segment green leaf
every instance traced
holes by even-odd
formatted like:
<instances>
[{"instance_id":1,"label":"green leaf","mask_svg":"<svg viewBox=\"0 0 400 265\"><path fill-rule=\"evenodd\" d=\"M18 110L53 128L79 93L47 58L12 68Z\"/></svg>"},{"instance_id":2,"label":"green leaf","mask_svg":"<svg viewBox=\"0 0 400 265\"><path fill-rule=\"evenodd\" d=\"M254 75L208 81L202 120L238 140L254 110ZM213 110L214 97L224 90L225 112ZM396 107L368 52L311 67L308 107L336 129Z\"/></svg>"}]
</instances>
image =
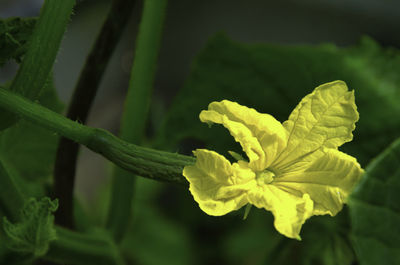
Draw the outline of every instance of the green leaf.
<instances>
[{"instance_id":1,"label":"green leaf","mask_svg":"<svg viewBox=\"0 0 400 265\"><path fill-rule=\"evenodd\" d=\"M273 227L273 219L272 214L268 213L261 209L254 209L247 219L238 227L231 229L230 233L224 243L224 248L226 256L230 259L228 264L251 264L255 265L272 264L291 265L289 264L307 265L312 264L335 265L351 265L355 260L354 254L347 235L348 230L346 222L347 220L347 211L342 211L339 215L334 218L327 216L322 216L314 217L307 221L301 231L302 241L297 241L289 239L279 234Z\"/></svg>"},{"instance_id":2,"label":"green leaf","mask_svg":"<svg viewBox=\"0 0 400 265\"><path fill-rule=\"evenodd\" d=\"M272 214L266 213L262 210L254 208L246 220L238 222L239 225L232 229L223 242L223 246L224 254L228 259L229 264L251 264L256 265L271 264L275 264L273 258L278 253L276 250L281 242L285 241L285 238L278 233L273 227L273 218ZM282 249L278 251L281 253Z\"/></svg>"},{"instance_id":3,"label":"green leaf","mask_svg":"<svg viewBox=\"0 0 400 265\"><path fill-rule=\"evenodd\" d=\"M240 147L222 126L214 126L210 128L198 119L200 111L206 109L210 102L226 99L254 108L260 112L269 113L282 122L286 120L290 113L302 98L320 84L336 80L344 80L350 88L355 90L356 102L361 119L357 122L353 141L345 144L341 149L357 158L363 166L393 140L400 136L400 120L393 114L400 113L400 77L397 72L400 67L400 54L398 50L383 48L369 38L363 38L359 45L345 48L339 48L332 44L314 45L293 45L289 46L268 44L243 44L231 40L223 34L218 34L210 40L194 61L191 72L183 88L179 91L158 132L154 145L158 148L189 154L196 148L209 148L229 157L228 150L242 154ZM311 218L305 225L301 234L303 239L300 243L283 240L279 237L261 236L265 234L273 234L273 226L253 219L263 218L252 212L245 222L263 225L252 225L235 230L235 221L226 226L224 237L230 238L226 253L231 265L246 263L257 264L351 264L355 258L348 237L349 220L346 215L332 218L328 216ZM177 212L187 212L184 202L178 201L174 206ZM193 219L201 220L201 214L194 215ZM197 249L201 254L207 246ZM271 258L269 253L280 253ZM215 218L213 222L219 222L220 218ZM276 246L276 251L270 248Z\"/></svg>"},{"instance_id":4,"label":"green leaf","mask_svg":"<svg viewBox=\"0 0 400 265\"><path fill-rule=\"evenodd\" d=\"M393 117L393 113L400 113L400 90L398 86L400 77L397 73L400 68L400 52L394 49L383 49L372 40L364 38L359 45L347 48L339 48L331 44L315 45L293 45L289 46L268 44L245 44L234 42L221 33L210 40L194 61L191 74L185 84L176 97L174 103L168 113L164 123L161 127L156 142L157 146L189 154L193 148L206 147L218 151L226 155L227 150L241 151L240 146L232 140L228 132L221 125L210 128L199 121L198 116L201 110L205 110L210 102L226 99L254 108L260 112L269 113L282 122L286 120L293 109L302 98L320 84L336 80L344 80L350 88L355 90L356 103L360 114L360 120L356 125L353 141L344 145L342 150L356 157L364 165L400 134L400 119L388 118ZM384 133L386 137L379 137Z\"/></svg>"},{"instance_id":5,"label":"green leaf","mask_svg":"<svg viewBox=\"0 0 400 265\"><path fill-rule=\"evenodd\" d=\"M0 132L0 158L8 172L21 189L21 191L35 197L43 196L42 185L50 181L52 174L55 154L58 141L58 136L52 132L29 122L21 119L12 127ZM53 84L49 81L39 99L40 104L60 113L63 107L57 96ZM31 185L37 183L41 185Z\"/></svg>"},{"instance_id":6,"label":"green leaf","mask_svg":"<svg viewBox=\"0 0 400 265\"><path fill-rule=\"evenodd\" d=\"M15 251L26 253L30 253L37 257L43 256L47 251L51 241L56 239L56 232L54 226L54 218L53 214L58 207L58 201L56 200L52 201L46 197L38 201L33 198L29 199L25 204L21 212L20 222L13 224L8 221L6 217L3 218L3 228L7 239L6 243L9 248Z\"/></svg>"},{"instance_id":7,"label":"green leaf","mask_svg":"<svg viewBox=\"0 0 400 265\"><path fill-rule=\"evenodd\" d=\"M14 18L0 19L0 67L4 65L8 61L12 59L19 63L20 63L23 56L27 50L27 43L31 35L37 19L35 18L28 18L12 17Z\"/></svg>"},{"instance_id":8,"label":"green leaf","mask_svg":"<svg viewBox=\"0 0 400 265\"><path fill-rule=\"evenodd\" d=\"M187 227L179 224L163 216L155 206L150 203L150 200L161 187L165 187L165 184L156 182L141 178L137 178L135 199L136 203L133 208L135 209L135 218L132 222L124 238L121 243L121 250L128 259L144 265L172 264L176 265L183 264L190 264L192 259L192 251L190 239L188 235Z\"/></svg>"},{"instance_id":9,"label":"green leaf","mask_svg":"<svg viewBox=\"0 0 400 265\"><path fill-rule=\"evenodd\" d=\"M367 166L366 171L361 182L352 195L349 202L352 227L352 241L361 265L386 264L391 265L400 264L400 192L400 138L399 138Z\"/></svg>"},{"instance_id":10,"label":"green leaf","mask_svg":"<svg viewBox=\"0 0 400 265\"><path fill-rule=\"evenodd\" d=\"M32 31L32 35L29 40L29 46L15 77L12 82L9 89L32 100L37 100L48 82L57 53L74 5L76 0L64 0L62 1L44 1L39 18L35 24L34 30ZM13 125L18 120L16 116L8 112L0 111L0 130L3 130Z\"/></svg>"},{"instance_id":11,"label":"green leaf","mask_svg":"<svg viewBox=\"0 0 400 265\"><path fill-rule=\"evenodd\" d=\"M3 165L3 163L0 159L0 208L4 213L6 215L12 220L16 220L18 217L17 210L22 208L24 203L24 199L22 194L15 182L12 176L6 169ZM3 214L0 210L0 219L2 215L3 217Z\"/></svg>"},{"instance_id":12,"label":"green leaf","mask_svg":"<svg viewBox=\"0 0 400 265\"><path fill-rule=\"evenodd\" d=\"M298 246L298 252L301 253L300 258L300 264L313 264L336 265L352 265L356 260L348 234L350 227L348 223L348 209L346 206L338 215L333 218L330 216L320 216L314 217L307 221L303 229L302 242L295 242Z\"/></svg>"}]
</instances>

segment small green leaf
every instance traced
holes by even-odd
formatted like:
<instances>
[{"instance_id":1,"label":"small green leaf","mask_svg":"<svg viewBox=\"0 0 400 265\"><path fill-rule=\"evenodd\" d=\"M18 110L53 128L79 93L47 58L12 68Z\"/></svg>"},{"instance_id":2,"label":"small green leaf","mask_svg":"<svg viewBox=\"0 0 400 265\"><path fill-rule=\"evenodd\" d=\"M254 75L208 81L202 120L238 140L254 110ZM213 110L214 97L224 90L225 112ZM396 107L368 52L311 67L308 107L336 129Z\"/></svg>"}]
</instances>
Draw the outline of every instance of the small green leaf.
<instances>
[{"instance_id":1,"label":"small green leaf","mask_svg":"<svg viewBox=\"0 0 400 265\"><path fill-rule=\"evenodd\" d=\"M252 207L252 204L247 204L245 208L245 212L243 218L243 220L246 220L249 214Z\"/></svg>"},{"instance_id":2,"label":"small green leaf","mask_svg":"<svg viewBox=\"0 0 400 265\"><path fill-rule=\"evenodd\" d=\"M400 264L400 177L400 139L398 139L367 166L366 171L361 182L352 195L349 202L352 227L352 242L361 265L387 264L392 265Z\"/></svg>"},{"instance_id":3,"label":"small green leaf","mask_svg":"<svg viewBox=\"0 0 400 265\"><path fill-rule=\"evenodd\" d=\"M28 41L32 33L37 19L35 18L26 18L14 17L12 18L4 19L0 19L0 67L4 65L8 60L14 59L16 62L20 63L22 57L25 53L27 51Z\"/></svg>"},{"instance_id":4,"label":"small green leaf","mask_svg":"<svg viewBox=\"0 0 400 265\"><path fill-rule=\"evenodd\" d=\"M20 222L13 224L8 221L6 217L3 218L3 228L7 238L6 245L12 250L24 253L29 253L36 257L43 256L48 250L50 241L55 240L56 238L56 232L54 226L54 213L58 207L58 200L51 201L49 198L45 197L38 201L33 198L29 199L25 204L21 212Z\"/></svg>"},{"instance_id":5,"label":"small green leaf","mask_svg":"<svg viewBox=\"0 0 400 265\"><path fill-rule=\"evenodd\" d=\"M241 160L245 160L245 158L241 155L240 154L233 151L228 151L228 152L232 157L238 161Z\"/></svg>"}]
</instances>

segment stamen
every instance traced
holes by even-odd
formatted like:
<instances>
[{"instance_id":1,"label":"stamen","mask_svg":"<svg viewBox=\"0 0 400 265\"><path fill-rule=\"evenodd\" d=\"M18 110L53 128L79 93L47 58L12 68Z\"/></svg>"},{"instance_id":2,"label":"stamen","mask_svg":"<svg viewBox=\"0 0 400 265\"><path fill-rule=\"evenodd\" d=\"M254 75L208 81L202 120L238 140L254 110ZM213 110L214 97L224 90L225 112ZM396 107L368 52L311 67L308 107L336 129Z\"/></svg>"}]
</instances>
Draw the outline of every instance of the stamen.
<instances>
[{"instance_id":1,"label":"stamen","mask_svg":"<svg viewBox=\"0 0 400 265\"><path fill-rule=\"evenodd\" d=\"M272 171L268 169L266 169L264 170L256 173L256 178L258 186L259 185L263 185L272 183L275 176L275 173Z\"/></svg>"}]
</instances>

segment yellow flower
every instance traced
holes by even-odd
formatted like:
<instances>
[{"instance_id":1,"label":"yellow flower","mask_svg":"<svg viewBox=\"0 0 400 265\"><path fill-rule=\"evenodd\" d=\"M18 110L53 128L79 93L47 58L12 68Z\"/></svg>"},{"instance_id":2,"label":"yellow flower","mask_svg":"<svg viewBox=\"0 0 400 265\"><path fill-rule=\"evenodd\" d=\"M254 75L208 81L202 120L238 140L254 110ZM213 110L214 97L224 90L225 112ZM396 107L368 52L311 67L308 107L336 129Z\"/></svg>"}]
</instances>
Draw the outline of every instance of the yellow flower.
<instances>
[{"instance_id":1,"label":"yellow flower","mask_svg":"<svg viewBox=\"0 0 400 265\"><path fill-rule=\"evenodd\" d=\"M195 164L184 168L183 174L190 183L190 192L203 211L209 215L221 216L249 204L271 211L275 217L274 225L278 232L288 237L301 240L299 235L302 224L311 216L329 214L333 217L341 210L349 194L362 175L363 171L356 159L338 150L339 146L352 140L352 132L359 117L354 100L354 91L349 92L344 81L336 81L318 86L313 92L302 99L286 121L282 124L269 114L263 114L234 102L226 100L209 104L208 109L201 112L199 117L202 122L222 124L240 144L249 160L240 159L234 163L230 163L225 157L213 151L199 148L193 152L197 159Z\"/></svg>"}]
</instances>

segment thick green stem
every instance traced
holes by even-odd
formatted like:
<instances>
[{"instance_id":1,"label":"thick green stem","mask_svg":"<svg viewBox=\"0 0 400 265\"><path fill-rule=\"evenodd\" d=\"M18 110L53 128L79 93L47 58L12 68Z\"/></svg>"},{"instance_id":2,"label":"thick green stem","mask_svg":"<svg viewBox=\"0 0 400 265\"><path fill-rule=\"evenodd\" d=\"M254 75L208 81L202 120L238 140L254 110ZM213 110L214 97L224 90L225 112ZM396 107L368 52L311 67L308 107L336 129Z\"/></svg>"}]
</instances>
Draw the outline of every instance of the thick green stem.
<instances>
[{"instance_id":1,"label":"thick green stem","mask_svg":"<svg viewBox=\"0 0 400 265\"><path fill-rule=\"evenodd\" d=\"M157 180L184 184L188 184L186 180L182 175L183 166L194 164L195 160L193 157L141 147L124 141L104 130L85 126L69 119L38 104L28 100L14 93L0 87L0 107L18 115L38 125L53 131L61 135L86 146L90 149L102 155L120 167L140 176Z\"/></svg>"},{"instance_id":2,"label":"thick green stem","mask_svg":"<svg viewBox=\"0 0 400 265\"><path fill-rule=\"evenodd\" d=\"M89 142L90 136L92 132L77 122L70 120L63 116L25 98L3 88L0 88L0 107L5 109L31 121L52 131L59 132L63 136L72 139L77 142L84 144Z\"/></svg>"},{"instance_id":3,"label":"thick green stem","mask_svg":"<svg viewBox=\"0 0 400 265\"><path fill-rule=\"evenodd\" d=\"M42 8L40 16L37 22L32 36L29 42L29 48L25 56L17 74L10 88L10 90L14 91L30 99L36 99L40 93L51 71L54 62L63 36L73 8L76 0L46 0Z\"/></svg>"},{"instance_id":4,"label":"thick green stem","mask_svg":"<svg viewBox=\"0 0 400 265\"><path fill-rule=\"evenodd\" d=\"M146 122L150 105L153 83L162 33L163 24L167 0L144 0L143 12L138 35L134 60L131 72L131 77L124 107L121 124L120 137L128 142L137 144L141 141L144 134ZM124 170L123 168L116 168L114 173L112 195L108 218L107 226L117 241L121 239L130 220L131 206L135 180L129 171Z\"/></svg>"},{"instance_id":5,"label":"thick green stem","mask_svg":"<svg viewBox=\"0 0 400 265\"><path fill-rule=\"evenodd\" d=\"M38 20L29 42L29 47L15 78L12 83L10 89L32 100L37 99L42 89L45 84L50 73L54 62L64 33L76 0L46 0L43 6ZM5 112L0 112L0 119L3 125L1 129L8 128L17 118Z\"/></svg>"},{"instance_id":6,"label":"thick green stem","mask_svg":"<svg viewBox=\"0 0 400 265\"><path fill-rule=\"evenodd\" d=\"M90 109L106 67L126 25L136 1L132 0L113 0L107 17L87 59L73 94L66 116L72 120L78 120L85 124ZM55 215L55 219L56 223L73 229L73 192L76 166L79 148L78 144L66 138L61 138L59 143L54 170L54 196L60 200L60 205Z\"/></svg>"}]
</instances>

